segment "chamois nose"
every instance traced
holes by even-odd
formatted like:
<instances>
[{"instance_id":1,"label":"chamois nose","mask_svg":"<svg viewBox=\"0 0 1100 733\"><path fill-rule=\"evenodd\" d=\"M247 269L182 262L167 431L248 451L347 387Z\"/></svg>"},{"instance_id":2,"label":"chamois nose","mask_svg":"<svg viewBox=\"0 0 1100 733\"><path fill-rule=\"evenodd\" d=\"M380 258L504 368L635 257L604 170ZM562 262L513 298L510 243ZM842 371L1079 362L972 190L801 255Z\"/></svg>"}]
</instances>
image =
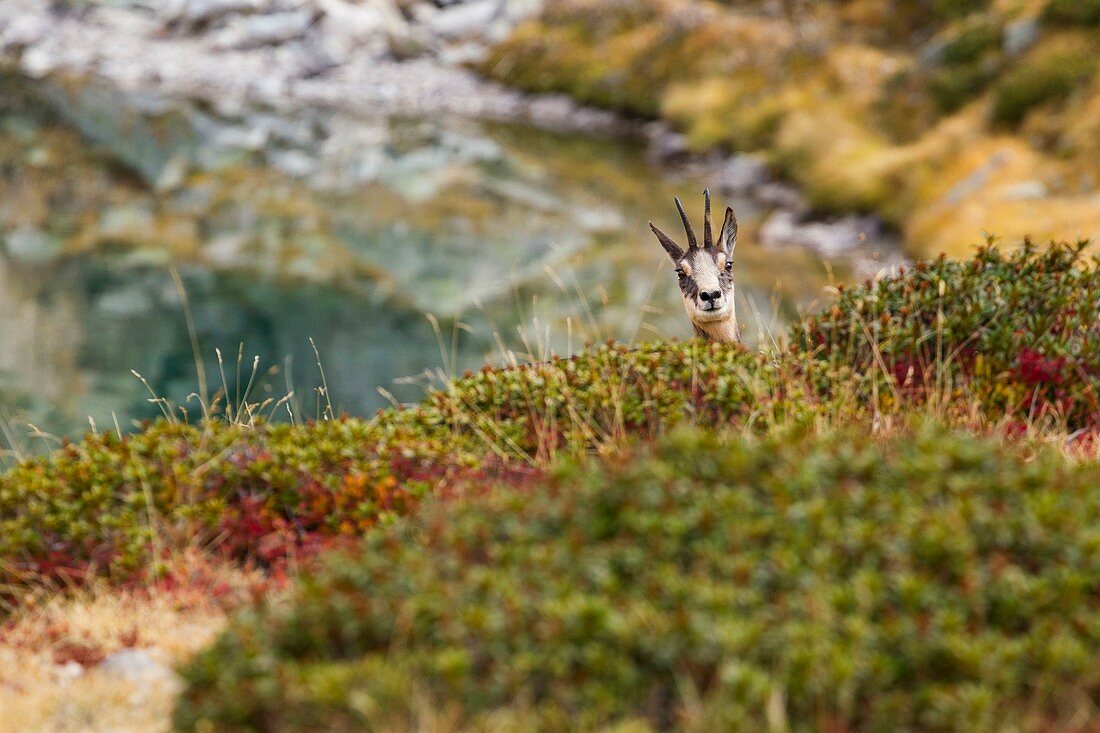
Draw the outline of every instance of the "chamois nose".
<instances>
[{"instance_id":1,"label":"chamois nose","mask_svg":"<svg viewBox=\"0 0 1100 733\"><path fill-rule=\"evenodd\" d=\"M699 295L700 299L706 303L716 303L721 299L722 295L720 290L714 290L712 291L701 291Z\"/></svg>"}]
</instances>

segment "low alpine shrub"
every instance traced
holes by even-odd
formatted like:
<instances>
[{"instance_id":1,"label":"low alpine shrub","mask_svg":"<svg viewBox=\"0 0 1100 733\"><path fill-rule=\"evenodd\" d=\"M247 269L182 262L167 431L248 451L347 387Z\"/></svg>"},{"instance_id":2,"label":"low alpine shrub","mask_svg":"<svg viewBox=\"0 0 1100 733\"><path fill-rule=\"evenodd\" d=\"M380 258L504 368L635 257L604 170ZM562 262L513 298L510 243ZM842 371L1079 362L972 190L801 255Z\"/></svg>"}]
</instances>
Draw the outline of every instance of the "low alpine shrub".
<instances>
[{"instance_id":1,"label":"low alpine shrub","mask_svg":"<svg viewBox=\"0 0 1100 733\"><path fill-rule=\"evenodd\" d=\"M964 409L979 409L985 416L1031 422L1051 419L1074 430L1100 428L1100 269L1082 244L1053 244L1043 250L1030 243L1008 253L990 245L979 249L972 261L937 260L917 263L912 269L843 291L834 307L795 326L792 335L797 348L823 362L851 369L866 376L865 391L875 385L905 401L933 396Z\"/></svg>"},{"instance_id":2,"label":"low alpine shrub","mask_svg":"<svg viewBox=\"0 0 1100 733\"><path fill-rule=\"evenodd\" d=\"M261 604L237 617L223 636L182 671L187 685L174 716L177 729L279 733L410 729L424 712L446 713L456 728L479 730L511 720L519 730L591 730L634 722L630 730L1054 730L1100 723L1100 609L1094 589L1100 586L1100 465L1071 462L1053 450L1024 458L990 440L928 428L878 444L859 434L783 433L757 439L719 437L714 431L677 432L650 449L567 465L545 486L491 493L476 502L433 504L408 521L372 531L363 546L305 577L289 603Z\"/></svg>"},{"instance_id":3,"label":"low alpine shrub","mask_svg":"<svg viewBox=\"0 0 1100 733\"><path fill-rule=\"evenodd\" d=\"M20 581L76 583L94 574L127 581L155 568L157 549L212 545L233 559L276 566L295 553L314 551L412 510L424 495L447 483L480 482L491 468L466 461L453 440L443 449L440 442L353 418L297 426L271 424L249 429L213 422L202 426L158 423L132 436L90 435L49 455L22 463L0 476L0 599ZM441 454L452 466L447 475L429 470Z\"/></svg>"},{"instance_id":4,"label":"low alpine shrub","mask_svg":"<svg viewBox=\"0 0 1100 733\"><path fill-rule=\"evenodd\" d=\"M1051 0L1047 6L1044 15L1046 19L1056 23L1071 25L1095 26L1100 25L1100 0Z\"/></svg>"}]
</instances>

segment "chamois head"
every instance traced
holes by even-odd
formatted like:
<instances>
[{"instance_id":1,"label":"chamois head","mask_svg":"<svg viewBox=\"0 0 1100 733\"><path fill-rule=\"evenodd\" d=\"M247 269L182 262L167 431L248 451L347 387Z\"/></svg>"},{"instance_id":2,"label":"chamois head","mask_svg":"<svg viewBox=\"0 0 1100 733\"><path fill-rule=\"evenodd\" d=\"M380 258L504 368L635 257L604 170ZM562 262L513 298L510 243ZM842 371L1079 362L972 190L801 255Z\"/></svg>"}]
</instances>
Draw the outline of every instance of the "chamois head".
<instances>
[{"instance_id":1,"label":"chamois head","mask_svg":"<svg viewBox=\"0 0 1100 733\"><path fill-rule=\"evenodd\" d=\"M728 206L717 243L713 239L712 230L710 192L704 190L705 204L704 235L702 246L698 241L679 199L674 199L686 231L688 247L684 250L650 221L650 227L675 266L684 304L697 336L707 340L728 342L739 341L734 302L733 267L733 252L736 245L738 225L733 209Z\"/></svg>"}]
</instances>

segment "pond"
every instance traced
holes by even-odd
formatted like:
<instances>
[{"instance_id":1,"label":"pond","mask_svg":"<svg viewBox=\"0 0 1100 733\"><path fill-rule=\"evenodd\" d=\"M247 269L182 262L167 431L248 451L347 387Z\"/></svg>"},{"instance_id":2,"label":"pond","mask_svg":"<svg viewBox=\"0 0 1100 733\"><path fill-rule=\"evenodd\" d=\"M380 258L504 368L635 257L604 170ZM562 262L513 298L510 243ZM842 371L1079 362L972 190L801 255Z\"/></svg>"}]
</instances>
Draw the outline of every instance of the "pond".
<instances>
[{"instance_id":1,"label":"pond","mask_svg":"<svg viewBox=\"0 0 1100 733\"><path fill-rule=\"evenodd\" d=\"M674 169L649 163L642 141L555 134L530 127L457 119L394 119L320 111L292 117L262 110L213 111L140 94L125 94L71 78L22 86L8 77L0 135L0 227L0 418L12 442L31 448L90 429L126 429L160 411L150 392L197 414L201 408L191 393L227 391L230 401L269 402L266 409L288 420L318 417L326 410L365 415L393 401L415 401L427 384L485 363L569 353L596 339L635 341L690 336L673 275L646 222L651 218L669 233L680 230L672 199L678 194L701 220L702 190L711 175L704 165ZM745 232L736 254L738 310L747 341L759 345L782 337L785 321L823 298L830 281L847 279L856 263L851 257L828 262L803 249L763 249L752 241L760 213L749 200L733 201Z\"/></svg>"}]
</instances>

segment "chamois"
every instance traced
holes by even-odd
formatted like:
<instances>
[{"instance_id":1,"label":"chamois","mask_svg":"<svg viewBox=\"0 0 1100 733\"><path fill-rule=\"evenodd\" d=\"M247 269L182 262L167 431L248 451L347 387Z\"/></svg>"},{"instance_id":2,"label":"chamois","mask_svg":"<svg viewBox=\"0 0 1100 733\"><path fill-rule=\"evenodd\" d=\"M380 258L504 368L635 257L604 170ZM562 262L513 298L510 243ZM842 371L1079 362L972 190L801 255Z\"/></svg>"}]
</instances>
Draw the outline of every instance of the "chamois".
<instances>
[{"instance_id":1,"label":"chamois","mask_svg":"<svg viewBox=\"0 0 1100 733\"><path fill-rule=\"evenodd\" d=\"M736 245L738 226L733 208L727 207L718 242L713 242L710 193L708 188L704 191L705 203L704 238L700 247L679 197L675 201L686 232L688 247L685 251L650 221L649 226L674 264L684 304L694 329L695 335L708 341L735 342L740 340L735 311L733 275L733 252Z\"/></svg>"}]
</instances>

